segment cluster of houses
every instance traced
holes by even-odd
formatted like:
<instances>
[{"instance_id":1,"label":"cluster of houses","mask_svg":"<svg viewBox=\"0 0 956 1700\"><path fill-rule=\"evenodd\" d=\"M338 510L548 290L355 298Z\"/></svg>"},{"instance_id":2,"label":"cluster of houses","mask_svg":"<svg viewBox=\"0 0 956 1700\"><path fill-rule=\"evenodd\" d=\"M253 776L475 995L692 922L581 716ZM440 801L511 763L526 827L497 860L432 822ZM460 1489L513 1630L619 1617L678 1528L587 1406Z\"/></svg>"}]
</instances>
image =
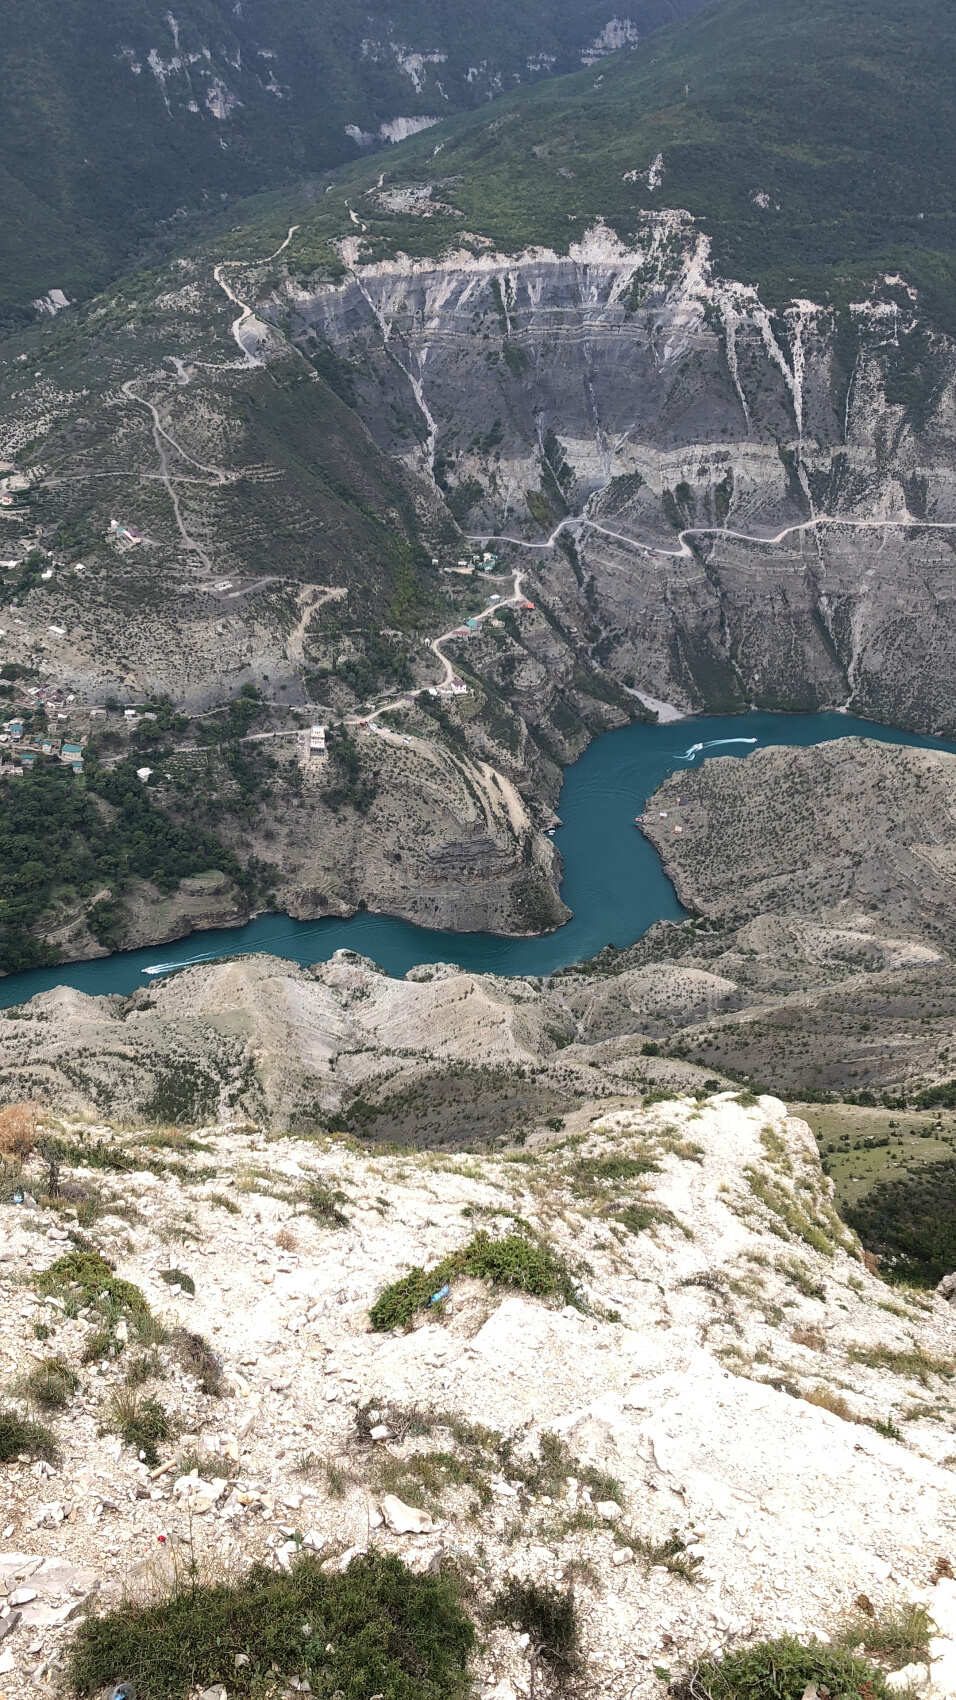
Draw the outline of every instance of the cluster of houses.
<instances>
[{"instance_id":1,"label":"cluster of houses","mask_svg":"<svg viewBox=\"0 0 956 1700\"><path fill-rule=\"evenodd\" d=\"M8 777L18 775L33 768L41 757L56 758L78 775L83 773L84 739L61 739L51 734L27 735L23 718L15 717L6 722L0 734L0 773Z\"/></svg>"},{"instance_id":2,"label":"cluster of houses","mask_svg":"<svg viewBox=\"0 0 956 1700\"><path fill-rule=\"evenodd\" d=\"M479 570L489 573L496 571L498 567L498 556L490 551L484 551L480 557L476 554L471 557L459 558L456 563L445 565L442 570L446 572L460 574L471 574ZM438 565L437 558L432 564Z\"/></svg>"},{"instance_id":3,"label":"cluster of houses","mask_svg":"<svg viewBox=\"0 0 956 1700\"><path fill-rule=\"evenodd\" d=\"M468 688L464 680L457 676L453 676L450 680L436 687L427 687L427 693L430 697L459 696L468 694Z\"/></svg>"}]
</instances>

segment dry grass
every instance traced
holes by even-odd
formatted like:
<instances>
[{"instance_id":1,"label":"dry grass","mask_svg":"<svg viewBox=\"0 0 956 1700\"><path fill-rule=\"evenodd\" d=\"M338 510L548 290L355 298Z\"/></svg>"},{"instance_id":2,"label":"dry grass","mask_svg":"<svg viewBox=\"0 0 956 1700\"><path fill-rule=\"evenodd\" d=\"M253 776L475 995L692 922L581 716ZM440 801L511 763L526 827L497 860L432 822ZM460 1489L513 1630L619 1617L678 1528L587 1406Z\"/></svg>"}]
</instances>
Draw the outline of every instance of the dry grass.
<instances>
[{"instance_id":1,"label":"dry grass","mask_svg":"<svg viewBox=\"0 0 956 1700\"><path fill-rule=\"evenodd\" d=\"M793 1343L820 1352L826 1350L826 1342L824 1337L817 1329L798 1327L793 1330L791 1336Z\"/></svg>"},{"instance_id":2,"label":"dry grass","mask_svg":"<svg viewBox=\"0 0 956 1700\"><path fill-rule=\"evenodd\" d=\"M36 1101L21 1101L6 1106L0 1112L0 1157L23 1161L30 1156L37 1143L40 1106Z\"/></svg>"},{"instance_id":3,"label":"dry grass","mask_svg":"<svg viewBox=\"0 0 956 1700\"><path fill-rule=\"evenodd\" d=\"M827 1387L819 1386L801 1394L804 1401L812 1405L826 1410L845 1421L855 1422L859 1420L844 1398Z\"/></svg>"}]
</instances>

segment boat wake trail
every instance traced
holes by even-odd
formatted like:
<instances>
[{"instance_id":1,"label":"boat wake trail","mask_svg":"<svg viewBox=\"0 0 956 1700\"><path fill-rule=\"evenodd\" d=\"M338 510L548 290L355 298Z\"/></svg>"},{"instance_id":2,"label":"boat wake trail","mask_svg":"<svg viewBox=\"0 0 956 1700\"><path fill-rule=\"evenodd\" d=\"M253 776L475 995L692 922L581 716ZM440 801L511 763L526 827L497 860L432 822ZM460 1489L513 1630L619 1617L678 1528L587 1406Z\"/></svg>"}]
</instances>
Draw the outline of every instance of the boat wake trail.
<instances>
[{"instance_id":1,"label":"boat wake trail","mask_svg":"<svg viewBox=\"0 0 956 1700\"><path fill-rule=\"evenodd\" d=\"M681 755L676 758L692 763L700 753L706 750L727 745L755 745L759 740L755 737L740 737L738 738L725 738L696 743L692 745Z\"/></svg>"},{"instance_id":2,"label":"boat wake trail","mask_svg":"<svg viewBox=\"0 0 956 1700\"><path fill-rule=\"evenodd\" d=\"M218 959L215 953L203 953L178 961L164 962L146 966L141 970L143 974L153 977L162 975L176 971L180 968Z\"/></svg>"}]
</instances>

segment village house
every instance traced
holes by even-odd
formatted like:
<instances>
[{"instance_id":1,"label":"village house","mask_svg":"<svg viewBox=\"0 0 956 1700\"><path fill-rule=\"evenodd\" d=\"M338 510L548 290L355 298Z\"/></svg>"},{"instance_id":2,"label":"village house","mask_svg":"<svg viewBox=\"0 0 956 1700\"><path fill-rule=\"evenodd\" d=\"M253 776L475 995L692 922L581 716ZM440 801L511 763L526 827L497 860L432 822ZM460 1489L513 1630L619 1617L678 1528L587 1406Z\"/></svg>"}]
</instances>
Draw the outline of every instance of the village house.
<instances>
[{"instance_id":1,"label":"village house","mask_svg":"<svg viewBox=\"0 0 956 1700\"><path fill-rule=\"evenodd\" d=\"M136 528L111 518L109 529L109 537L122 549L128 549L136 546L142 542L142 535Z\"/></svg>"}]
</instances>

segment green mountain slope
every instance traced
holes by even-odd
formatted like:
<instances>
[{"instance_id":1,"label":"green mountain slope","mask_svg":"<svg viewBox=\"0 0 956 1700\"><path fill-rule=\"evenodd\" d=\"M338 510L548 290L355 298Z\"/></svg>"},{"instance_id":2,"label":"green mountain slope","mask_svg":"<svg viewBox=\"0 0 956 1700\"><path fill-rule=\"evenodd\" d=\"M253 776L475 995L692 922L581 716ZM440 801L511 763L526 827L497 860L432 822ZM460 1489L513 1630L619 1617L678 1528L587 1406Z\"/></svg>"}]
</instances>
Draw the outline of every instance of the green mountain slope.
<instances>
[{"instance_id":1,"label":"green mountain slope","mask_svg":"<svg viewBox=\"0 0 956 1700\"><path fill-rule=\"evenodd\" d=\"M350 205L364 224L363 253L372 259L401 248L412 254L432 254L472 233L509 252L538 241L562 250L600 215L626 240L647 208L686 207L713 238L716 261L724 274L760 284L766 297L841 293L878 269L900 270L926 290L938 314L951 315L954 286L956 135L952 66L956 59L956 18L946 0L917 0L904 13L890 0L725 0L598 68L527 91L409 142L387 158L384 199L367 164L347 171L304 220L316 264L332 259L331 238L356 231ZM397 186L426 184L442 211L427 219L395 211ZM261 229L250 237L261 248Z\"/></svg>"},{"instance_id":2,"label":"green mountain slope","mask_svg":"<svg viewBox=\"0 0 956 1700\"><path fill-rule=\"evenodd\" d=\"M375 0L365 9L342 8L327 0L176 0L41 0L2 0L0 10L0 309L20 305L56 286L73 295L86 290L153 235L158 223L183 209L217 207L221 198L276 185L351 159L391 120L433 118L481 103L519 81L579 67L582 58L618 41L613 0L526 0L520 8L495 0L478 9L453 0L431 5L422 0ZM626 35L641 34L696 8L702 0L635 0L626 10Z\"/></svg>"}]
</instances>

